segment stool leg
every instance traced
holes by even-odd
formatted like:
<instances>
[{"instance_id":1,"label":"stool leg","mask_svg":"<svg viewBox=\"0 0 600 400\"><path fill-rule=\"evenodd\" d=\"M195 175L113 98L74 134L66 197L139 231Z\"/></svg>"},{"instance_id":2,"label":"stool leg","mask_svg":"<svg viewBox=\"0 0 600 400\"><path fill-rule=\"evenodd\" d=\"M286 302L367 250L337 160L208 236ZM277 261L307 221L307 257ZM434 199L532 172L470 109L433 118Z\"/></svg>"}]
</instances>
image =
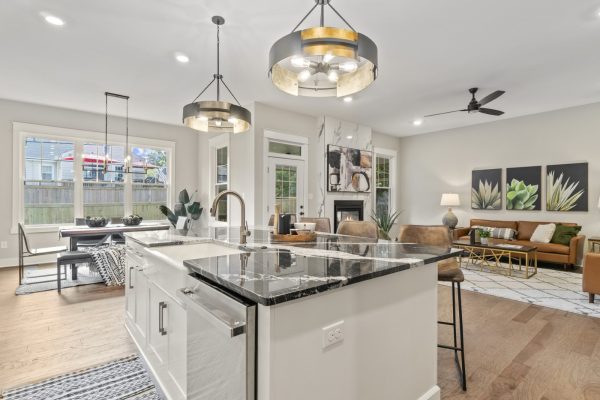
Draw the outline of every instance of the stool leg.
<instances>
[{"instance_id":1,"label":"stool leg","mask_svg":"<svg viewBox=\"0 0 600 400\"><path fill-rule=\"evenodd\" d=\"M453 334L453 338L455 357L457 357L457 340L456 319L456 315L455 294L455 282L452 282L452 322Z\"/></svg>"},{"instance_id":2,"label":"stool leg","mask_svg":"<svg viewBox=\"0 0 600 400\"><path fill-rule=\"evenodd\" d=\"M61 265L59 264L57 264L57 288L59 295L61 292Z\"/></svg>"},{"instance_id":3,"label":"stool leg","mask_svg":"<svg viewBox=\"0 0 600 400\"><path fill-rule=\"evenodd\" d=\"M458 290L458 300L459 322L460 341L461 357L461 362L462 366L461 370L462 374L462 387L463 391L467 390L466 374L465 357L464 338L463 327L462 303L460 282L457 282Z\"/></svg>"}]
</instances>

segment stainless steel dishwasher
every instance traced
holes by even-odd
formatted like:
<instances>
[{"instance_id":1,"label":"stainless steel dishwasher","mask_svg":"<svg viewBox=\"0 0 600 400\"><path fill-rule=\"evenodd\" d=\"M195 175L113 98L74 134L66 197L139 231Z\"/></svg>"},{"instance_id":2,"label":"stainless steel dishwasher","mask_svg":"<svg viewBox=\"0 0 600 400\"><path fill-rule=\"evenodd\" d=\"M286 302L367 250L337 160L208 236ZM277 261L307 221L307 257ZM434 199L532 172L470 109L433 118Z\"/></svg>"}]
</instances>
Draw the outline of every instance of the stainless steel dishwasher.
<instances>
[{"instance_id":1,"label":"stainless steel dishwasher","mask_svg":"<svg viewBox=\"0 0 600 400\"><path fill-rule=\"evenodd\" d=\"M187 333L188 337L187 350L187 400L255 400L256 386L256 305L224 290L198 276L188 276L188 287L179 290L177 295L186 306L187 312Z\"/></svg>"}]
</instances>

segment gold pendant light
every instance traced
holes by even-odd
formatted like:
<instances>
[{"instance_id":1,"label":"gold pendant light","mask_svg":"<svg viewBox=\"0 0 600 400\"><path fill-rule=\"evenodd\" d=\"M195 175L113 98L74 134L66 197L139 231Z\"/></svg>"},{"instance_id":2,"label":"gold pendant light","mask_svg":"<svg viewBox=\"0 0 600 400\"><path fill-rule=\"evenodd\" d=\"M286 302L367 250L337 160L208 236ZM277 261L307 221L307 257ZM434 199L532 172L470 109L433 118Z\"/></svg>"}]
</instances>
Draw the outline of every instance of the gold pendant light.
<instances>
[{"instance_id":1,"label":"gold pendant light","mask_svg":"<svg viewBox=\"0 0 600 400\"><path fill-rule=\"evenodd\" d=\"M203 132L231 133L239 133L247 131L251 125L251 112L245 108L241 106L238 100L228 87L220 73L220 37L219 39L220 28L225 22L224 18L220 16L213 16L212 21L217 27L217 73L213 75L213 79L209 83L191 103L183 107L183 123L190 128ZM217 96L217 101L196 101L216 80ZM238 105L220 100L220 86L221 82Z\"/></svg>"},{"instance_id":2,"label":"gold pendant light","mask_svg":"<svg viewBox=\"0 0 600 400\"><path fill-rule=\"evenodd\" d=\"M371 39L355 30L330 3L331 0L315 0L316 4L311 9L290 33L276 41L271 48L269 58L269 74L273 84L286 93L297 96L322 97L342 97L361 91L370 85L377 77L377 47ZM350 29L325 26L325 6L329 7L345 24ZM320 26L297 31L298 28L317 7L320 7Z\"/></svg>"}]
</instances>

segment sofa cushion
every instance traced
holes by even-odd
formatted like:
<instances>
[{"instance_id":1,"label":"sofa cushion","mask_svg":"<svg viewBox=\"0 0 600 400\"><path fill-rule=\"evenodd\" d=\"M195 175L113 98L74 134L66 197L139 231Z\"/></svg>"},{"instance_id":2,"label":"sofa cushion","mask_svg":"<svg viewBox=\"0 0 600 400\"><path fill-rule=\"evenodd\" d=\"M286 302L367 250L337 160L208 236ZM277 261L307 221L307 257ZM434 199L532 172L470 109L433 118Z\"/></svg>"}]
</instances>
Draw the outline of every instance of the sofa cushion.
<instances>
[{"instance_id":1,"label":"sofa cushion","mask_svg":"<svg viewBox=\"0 0 600 400\"><path fill-rule=\"evenodd\" d=\"M530 241L537 243L550 243L556 229L556 224L551 223L549 224L540 224L537 226L530 239Z\"/></svg>"},{"instance_id":2,"label":"sofa cushion","mask_svg":"<svg viewBox=\"0 0 600 400\"><path fill-rule=\"evenodd\" d=\"M516 240L518 241L513 241L510 243L531 247L536 247L538 252L544 253L548 253L563 254L568 255L570 251L569 246L559 244L549 243L536 243L529 241Z\"/></svg>"},{"instance_id":3,"label":"sofa cushion","mask_svg":"<svg viewBox=\"0 0 600 400\"><path fill-rule=\"evenodd\" d=\"M537 227L537 226L541 224L545 224L556 223L556 222L532 221L517 221L518 226L517 229L518 233L517 238L519 240L530 240L533 233ZM561 222L560 224L567 226L578 226L574 223L567 223Z\"/></svg>"},{"instance_id":4,"label":"sofa cushion","mask_svg":"<svg viewBox=\"0 0 600 400\"><path fill-rule=\"evenodd\" d=\"M556 229L552 238L551 243L566 245L569 245L572 238L578 235L582 228L581 226L572 226L561 224L557 224Z\"/></svg>"},{"instance_id":5,"label":"sofa cushion","mask_svg":"<svg viewBox=\"0 0 600 400\"><path fill-rule=\"evenodd\" d=\"M470 224L471 227L476 226L483 226L495 228L509 228L517 230L517 221L503 221L495 220L475 219L471 219Z\"/></svg>"}]
</instances>

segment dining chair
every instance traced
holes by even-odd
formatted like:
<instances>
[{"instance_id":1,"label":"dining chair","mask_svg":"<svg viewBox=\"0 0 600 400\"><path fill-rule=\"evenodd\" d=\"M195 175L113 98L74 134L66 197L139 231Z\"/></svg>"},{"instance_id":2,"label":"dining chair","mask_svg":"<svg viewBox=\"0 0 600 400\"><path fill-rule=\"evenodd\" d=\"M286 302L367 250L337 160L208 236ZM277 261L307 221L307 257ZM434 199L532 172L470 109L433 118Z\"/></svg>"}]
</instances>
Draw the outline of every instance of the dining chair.
<instances>
[{"instance_id":1,"label":"dining chair","mask_svg":"<svg viewBox=\"0 0 600 400\"><path fill-rule=\"evenodd\" d=\"M342 221L338 226L336 234L343 235L358 237L366 239L370 239L373 243L377 243L378 239L378 228L376 223L371 221Z\"/></svg>"},{"instance_id":2,"label":"dining chair","mask_svg":"<svg viewBox=\"0 0 600 400\"><path fill-rule=\"evenodd\" d=\"M57 254L67 250L67 246L59 246L39 248L31 248L24 228L22 224L18 222L18 241L19 249L18 247L19 254L18 258L19 268L19 285L21 285L24 277L25 263L25 258L53 254ZM41 275L38 277L54 276L54 274L50 274L48 275ZM66 266L65 268L65 277L66 275Z\"/></svg>"},{"instance_id":3,"label":"dining chair","mask_svg":"<svg viewBox=\"0 0 600 400\"><path fill-rule=\"evenodd\" d=\"M452 322L442 321L438 321L438 324L452 326L453 332L453 345L438 344L439 348L449 349L454 351L455 361L460 374L463 392L467 390L464 342L461 283L465 280L461 267L455 258L438 261L438 281L443 282L450 282L452 290ZM398 240L402 243L414 243L447 248L452 247L452 234L448 226L442 225L429 226L423 225L402 225L400 229ZM457 339L456 296L458 301L458 325L460 344ZM460 353L460 363L459 360L458 353Z\"/></svg>"},{"instance_id":4,"label":"dining chair","mask_svg":"<svg viewBox=\"0 0 600 400\"><path fill-rule=\"evenodd\" d=\"M307 217L301 216L299 222L314 223L316 224L315 231L318 232L327 233L331 233L331 226L330 219L326 217Z\"/></svg>"}]
</instances>

